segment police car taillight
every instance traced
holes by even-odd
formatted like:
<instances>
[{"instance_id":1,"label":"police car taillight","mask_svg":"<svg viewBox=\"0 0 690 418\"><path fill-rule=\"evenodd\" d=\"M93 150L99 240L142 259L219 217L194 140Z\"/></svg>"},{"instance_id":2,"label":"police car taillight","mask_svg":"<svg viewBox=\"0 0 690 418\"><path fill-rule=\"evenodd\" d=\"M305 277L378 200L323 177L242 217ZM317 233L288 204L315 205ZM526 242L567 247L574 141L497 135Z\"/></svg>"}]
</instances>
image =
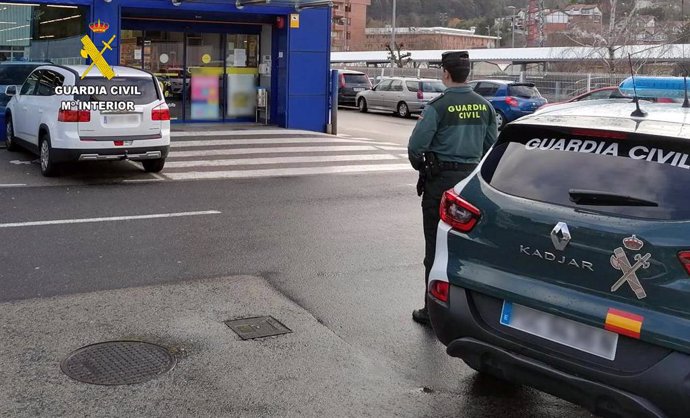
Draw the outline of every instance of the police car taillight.
<instances>
[{"instance_id":1,"label":"police car taillight","mask_svg":"<svg viewBox=\"0 0 690 418\"><path fill-rule=\"evenodd\" d=\"M170 115L169 110L166 106L166 108L155 108L152 110L152 114L151 116L152 120L157 121L166 121L170 120Z\"/></svg>"},{"instance_id":2,"label":"police car taillight","mask_svg":"<svg viewBox=\"0 0 690 418\"><path fill-rule=\"evenodd\" d=\"M417 99L419 100L423 100L424 96L423 97L423 92L421 88L421 85L420 87L417 91Z\"/></svg>"},{"instance_id":3,"label":"police car taillight","mask_svg":"<svg viewBox=\"0 0 690 418\"><path fill-rule=\"evenodd\" d=\"M429 287L429 292L431 296L438 300L442 302L448 302L449 298L449 283L445 281L432 280Z\"/></svg>"},{"instance_id":4,"label":"police car taillight","mask_svg":"<svg viewBox=\"0 0 690 418\"><path fill-rule=\"evenodd\" d=\"M60 109L58 113L58 122L90 122L90 111L86 110L68 110Z\"/></svg>"},{"instance_id":5,"label":"police car taillight","mask_svg":"<svg viewBox=\"0 0 690 418\"><path fill-rule=\"evenodd\" d=\"M689 276L690 274L690 251L682 251L678 253L678 258L681 263L688 274Z\"/></svg>"},{"instance_id":6,"label":"police car taillight","mask_svg":"<svg viewBox=\"0 0 690 418\"><path fill-rule=\"evenodd\" d=\"M453 189L449 189L443 194L440 207L440 218L454 229L463 232L469 232L475 226L481 215L480 210L468 202L457 195Z\"/></svg>"}]
</instances>

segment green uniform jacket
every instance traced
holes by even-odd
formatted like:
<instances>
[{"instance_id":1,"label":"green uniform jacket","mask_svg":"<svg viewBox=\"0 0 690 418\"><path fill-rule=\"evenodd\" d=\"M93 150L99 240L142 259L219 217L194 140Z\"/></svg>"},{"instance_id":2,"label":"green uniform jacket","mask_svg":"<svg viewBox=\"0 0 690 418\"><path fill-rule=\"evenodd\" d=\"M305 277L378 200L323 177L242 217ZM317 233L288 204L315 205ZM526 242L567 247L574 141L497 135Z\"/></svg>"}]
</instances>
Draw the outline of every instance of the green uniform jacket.
<instances>
[{"instance_id":1,"label":"green uniform jacket","mask_svg":"<svg viewBox=\"0 0 690 418\"><path fill-rule=\"evenodd\" d=\"M498 132L495 111L489 102L481 96L475 93L469 85L449 88L440 96L428 103L409 140L408 151L410 161L415 169L419 170L423 165L422 154L430 151L436 153L439 161L465 163L478 163L484 155L496 141Z\"/></svg>"}]
</instances>

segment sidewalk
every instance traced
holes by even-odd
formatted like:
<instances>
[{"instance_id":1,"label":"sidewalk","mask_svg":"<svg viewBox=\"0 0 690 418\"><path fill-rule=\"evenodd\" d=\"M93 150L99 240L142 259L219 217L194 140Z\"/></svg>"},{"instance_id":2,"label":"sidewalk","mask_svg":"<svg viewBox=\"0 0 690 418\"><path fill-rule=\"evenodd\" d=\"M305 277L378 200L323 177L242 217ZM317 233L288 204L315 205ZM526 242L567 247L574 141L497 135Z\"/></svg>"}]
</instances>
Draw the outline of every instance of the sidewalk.
<instances>
[{"instance_id":1,"label":"sidewalk","mask_svg":"<svg viewBox=\"0 0 690 418\"><path fill-rule=\"evenodd\" d=\"M366 356L336 336L308 313L273 289L260 277L238 276L170 285L109 291L72 296L0 304L0 342L0 417L65 416L160 416L214 416L422 416L433 412L434 398L415 389L413 383L398 375L391 367ZM128 386L95 386L74 381L60 371L60 362L74 350L90 344L115 340L140 340L163 345L177 354L178 362L174 369L149 382ZM224 324L225 320L271 314L294 332L285 335L243 341Z\"/></svg>"}]
</instances>

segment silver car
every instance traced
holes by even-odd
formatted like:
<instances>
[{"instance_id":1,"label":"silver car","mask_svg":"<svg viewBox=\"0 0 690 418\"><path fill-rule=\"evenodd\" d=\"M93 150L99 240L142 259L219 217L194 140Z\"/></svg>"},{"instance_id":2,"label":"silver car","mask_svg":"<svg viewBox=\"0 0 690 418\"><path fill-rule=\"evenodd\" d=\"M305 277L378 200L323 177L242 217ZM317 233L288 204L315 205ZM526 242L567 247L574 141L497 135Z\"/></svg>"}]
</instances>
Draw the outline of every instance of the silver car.
<instances>
[{"instance_id":1,"label":"silver car","mask_svg":"<svg viewBox=\"0 0 690 418\"><path fill-rule=\"evenodd\" d=\"M412 114L421 113L424 108L429 101L438 96L446 89L441 80L431 79L392 77L383 80L371 90L363 91L356 95L356 102L360 112L366 112L372 110L391 111L401 117L408 117Z\"/></svg>"}]
</instances>

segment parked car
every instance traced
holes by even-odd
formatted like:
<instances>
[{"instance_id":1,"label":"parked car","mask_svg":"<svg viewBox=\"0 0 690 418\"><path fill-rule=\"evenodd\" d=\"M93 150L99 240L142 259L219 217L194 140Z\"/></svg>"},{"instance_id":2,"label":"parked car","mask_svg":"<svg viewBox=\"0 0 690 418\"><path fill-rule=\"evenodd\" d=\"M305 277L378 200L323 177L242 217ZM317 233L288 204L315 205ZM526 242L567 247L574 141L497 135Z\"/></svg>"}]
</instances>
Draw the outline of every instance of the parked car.
<instances>
[{"instance_id":1,"label":"parked car","mask_svg":"<svg viewBox=\"0 0 690 418\"><path fill-rule=\"evenodd\" d=\"M11 85L15 85L15 86L23 84L29 74L37 67L41 65L50 64L45 62L11 61L5 61L0 63L0 119L4 114L6 106L10 99L10 97L5 94L6 88ZM5 141L5 133L4 129L0 129L0 141Z\"/></svg>"},{"instance_id":2,"label":"parked car","mask_svg":"<svg viewBox=\"0 0 690 418\"><path fill-rule=\"evenodd\" d=\"M356 106L356 95L360 92L371 89L372 85L367 75L361 72L350 70L338 70L339 76L338 105L343 106L343 105L352 106Z\"/></svg>"},{"instance_id":3,"label":"parked car","mask_svg":"<svg viewBox=\"0 0 690 418\"><path fill-rule=\"evenodd\" d=\"M363 113L372 110L391 111L401 117L408 117L412 114L420 114L428 102L443 93L445 87L440 80L432 79L411 78L399 77L393 77L382 81L371 90L361 92L356 95L358 109Z\"/></svg>"},{"instance_id":4,"label":"parked car","mask_svg":"<svg viewBox=\"0 0 690 418\"><path fill-rule=\"evenodd\" d=\"M106 161L126 159L142 162L145 171L156 172L162 170L169 150L170 138L170 115L161 90L153 75L137 69L114 66L115 77L108 81L94 66L85 78L81 79L87 67L83 65L65 66L45 65L34 69L19 90L14 86L7 87L6 94L12 96L5 111L7 141L7 149L11 151L20 146L39 155L42 175L49 176L56 174L59 164L72 161ZM88 106L103 106L103 109L83 109Z\"/></svg>"},{"instance_id":5,"label":"parked car","mask_svg":"<svg viewBox=\"0 0 690 418\"><path fill-rule=\"evenodd\" d=\"M474 91L484 97L492 104L496 111L497 123L499 129L503 128L505 124L524 116L531 114L540 107L547 103L546 99L542 97L538 90L533 83L521 83L503 80L474 80L469 82L469 85L473 87Z\"/></svg>"},{"instance_id":6,"label":"parked car","mask_svg":"<svg viewBox=\"0 0 690 418\"><path fill-rule=\"evenodd\" d=\"M687 417L690 406L690 285L690 206L686 192L690 179L690 110L677 103L639 103L646 116L633 116L635 102L596 102L557 109L525 117L506 126L495 145L473 173L443 195L435 261L430 275L428 307L433 329L450 356L459 357L476 371L530 386L585 406L599 416Z\"/></svg>"}]
</instances>

